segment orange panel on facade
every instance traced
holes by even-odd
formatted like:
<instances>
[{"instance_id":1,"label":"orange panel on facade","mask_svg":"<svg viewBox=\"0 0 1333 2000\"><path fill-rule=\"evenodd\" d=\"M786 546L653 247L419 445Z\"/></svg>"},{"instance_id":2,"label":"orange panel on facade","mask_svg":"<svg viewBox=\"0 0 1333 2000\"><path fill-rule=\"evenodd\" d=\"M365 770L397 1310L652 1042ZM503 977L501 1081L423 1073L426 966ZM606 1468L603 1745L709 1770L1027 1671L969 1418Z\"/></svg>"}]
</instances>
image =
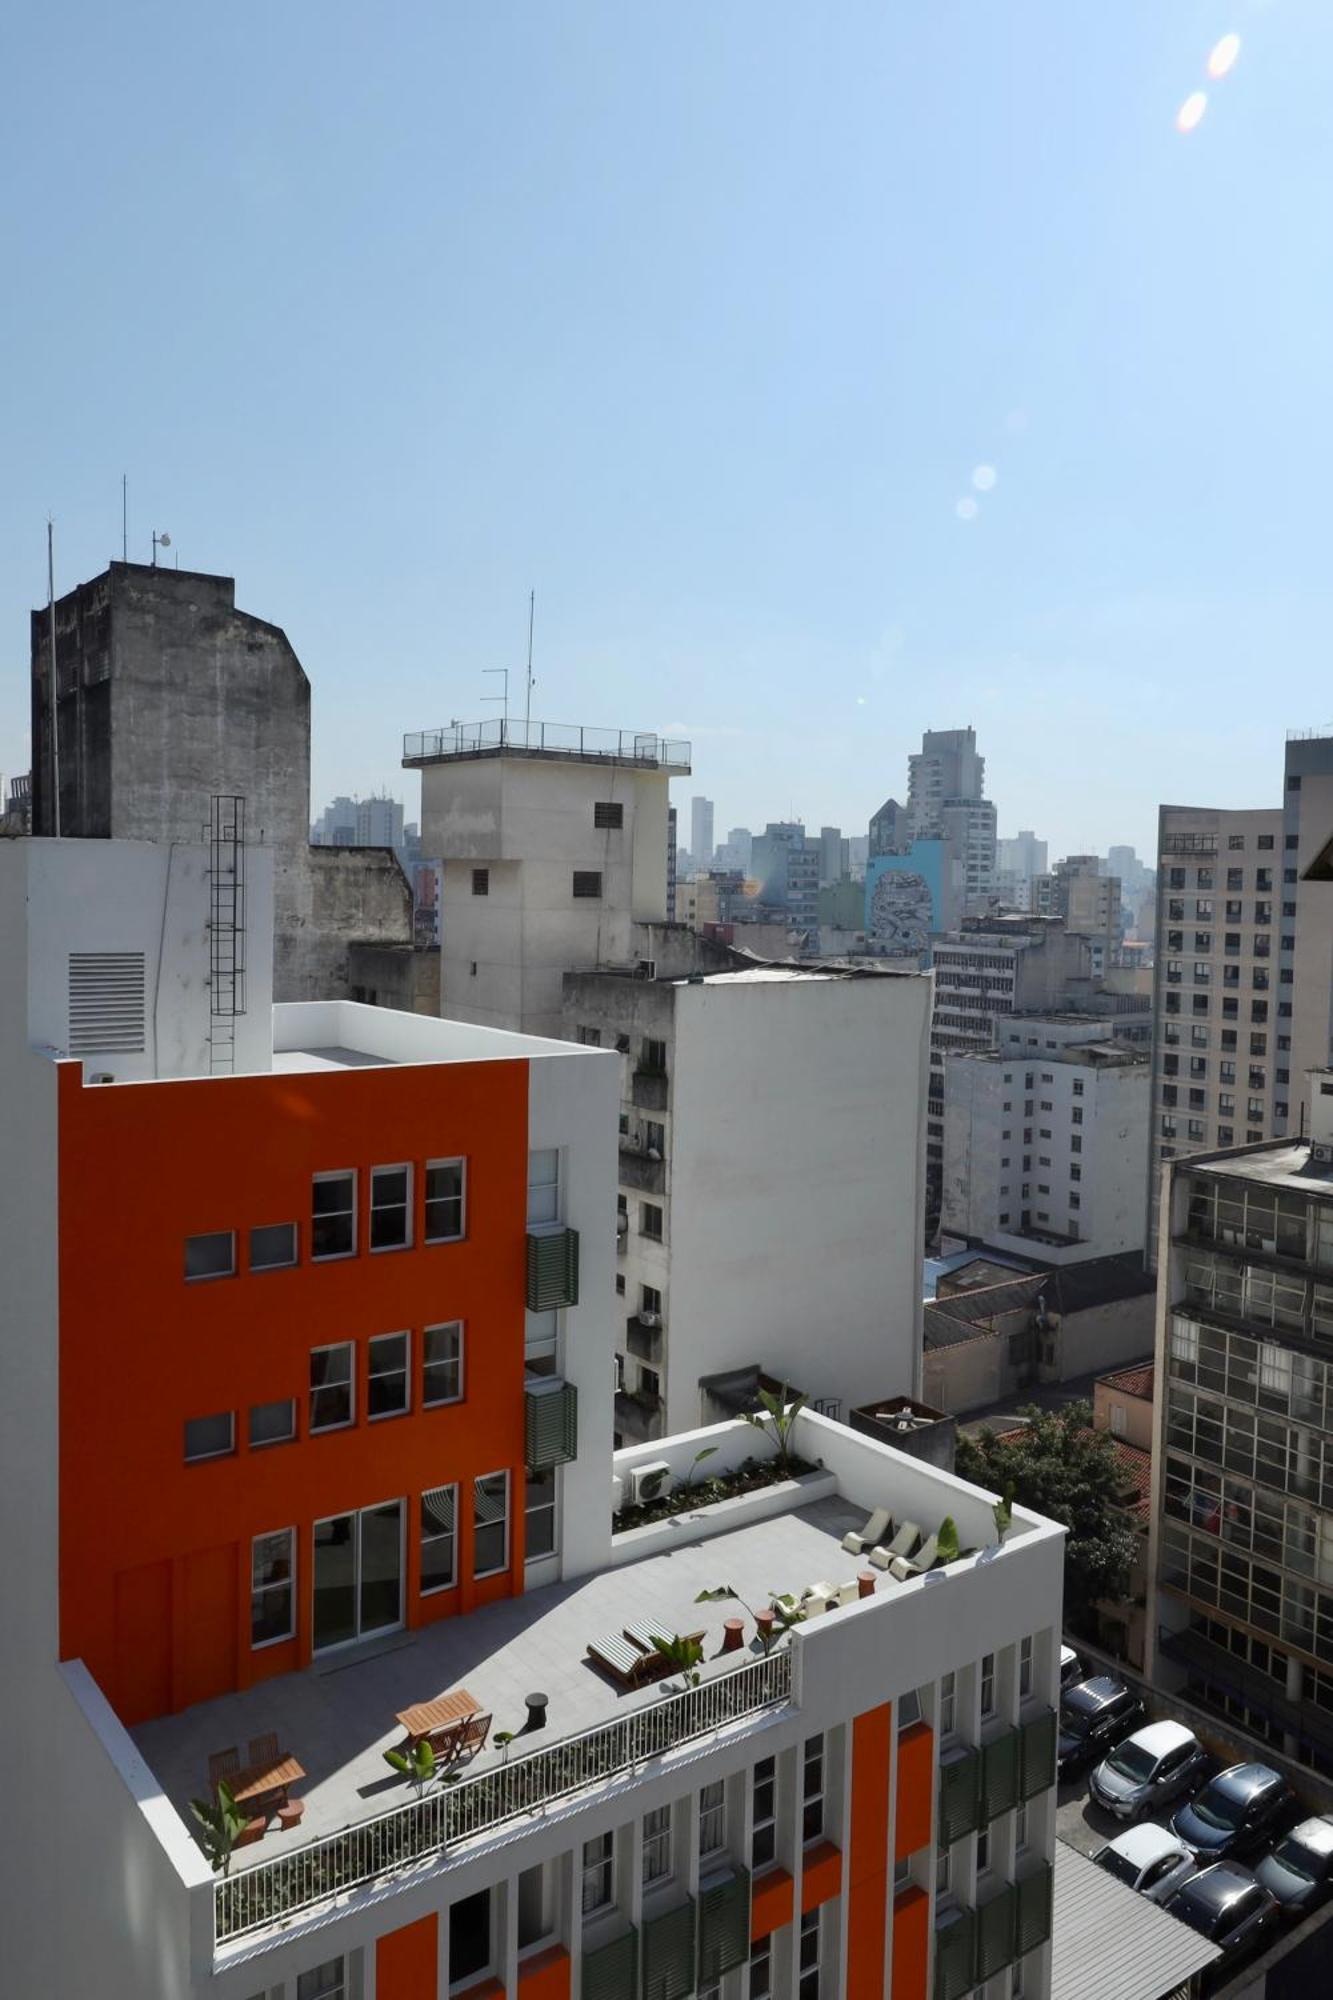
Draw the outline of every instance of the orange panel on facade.
<instances>
[{"instance_id":1,"label":"orange panel on facade","mask_svg":"<svg viewBox=\"0 0 1333 2000\"><path fill-rule=\"evenodd\" d=\"M438 1917L433 1912L417 1921L385 1934L377 1940L375 1962L376 2000L435 2000L438 1992Z\"/></svg>"},{"instance_id":2,"label":"orange panel on facade","mask_svg":"<svg viewBox=\"0 0 1333 2000\"><path fill-rule=\"evenodd\" d=\"M480 1983L469 1988L461 1990L454 1994L453 2000L505 2000L506 1990L504 1983L494 1977L488 1977Z\"/></svg>"},{"instance_id":3,"label":"orange panel on facade","mask_svg":"<svg viewBox=\"0 0 1333 2000\"><path fill-rule=\"evenodd\" d=\"M522 2000L569 2000L571 1989L571 1960L565 1946L557 1944L519 1963L517 1974L517 1990Z\"/></svg>"},{"instance_id":4,"label":"orange panel on facade","mask_svg":"<svg viewBox=\"0 0 1333 2000\"><path fill-rule=\"evenodd\" d=\"M851 1766L847 1990L859 2000L883 2000L888 1881L889 1780L893 1717L892 1705L886 1704L854 1717Z\"/></svg>"},{"instance_id":5,"label":"orange panel on facade","mask_svg":"<svg viewBox=\"0 0 1333 2000\"><path fill-rule=\"evenodd\" d=\"M929 1897L925 1890L915 1885L895 1896L893 1912L892 2000L926 2000L929 1947Z\"/></svg>"},{"instance_id":6,"label":"orange panel on facade","mask_svg":"<svg viewBox=\"0 0 1333 2000\"><path fill-rule=\"evenodd\" d=\"M751 1880L751 1919L750 1932L752 1941L770 1934L794 1920L794 1885L792 1876L784 1868L774 1866Z\"/></svg>"},{"instance_id":7,"label":"orange panel on facade","mask_svg":"<svg viewBox=\"0 0 1333 2000\"><path fill-rule=\"evenodd\" d=\"M842 1853L830 1842L824 1839L806 1850L803 1857L801 1889L801 1910L803 1915L840 1894L842 1882Z\"/></svg>"},{"instance_id":8,"label":"orange panel on facade","mask_svg":"<svg viewBox=\"0 0 1333 2000\"><path fill-rule=\"evenodd\" d=\"M59 1065L60 1489L60 1656L82 1658L127 1723L310 1663L314 1523L397 1500L403 1507L402 1623L410 1628L523 1589L524 1333L528 1064L520 1060L255 1075L85 1088L79 1062ZM262 1648L251 1645L251 1562L254 1537L295 1530L295 1634ZM312 1177L357 1170L357 1252L344 1258L311 1262ZM457 1485L456 1586L424 1597L420 1588L420 1494L450 1482ZM354 1342L355 1420L345 1428L309 1435L311 1350ZM473 1583L473 1483L478 1476L509 1472L509 1563L500 1575ZM412 1164L412 1247L369 1253L371 1167ZM423 1243L425 1162L460 1158L467 1162L466 1233L461 1241ZM368 1342L374 1335L410 1333L409 1412L368 1421ZM422 1408L422 1330L456 1320L465 1326L464 1400ZM186 1237L235 1231L239 1276L185 1282ZM290 1268L248 1271L250 1229L296 1223L299 1261ZM235 1418L233 1451L186 1465L184 1422L229 1413ZM249 1447L251 1408L294 1402L296 1441Z\"/></svg>"},{"instance_id":9,"label":"orange panel on facade","mask_svg":"<svg viewBox=\"0 0 1333 2000\"><path fill-rule=\"evenodd\" d=\"M930 1842L935 1771L934 1732L927 1722L917 1721L901 1732L898 1739L898 1755L894 1823L894 1860L902 1860Z\"/></svg>"}]
</instances>

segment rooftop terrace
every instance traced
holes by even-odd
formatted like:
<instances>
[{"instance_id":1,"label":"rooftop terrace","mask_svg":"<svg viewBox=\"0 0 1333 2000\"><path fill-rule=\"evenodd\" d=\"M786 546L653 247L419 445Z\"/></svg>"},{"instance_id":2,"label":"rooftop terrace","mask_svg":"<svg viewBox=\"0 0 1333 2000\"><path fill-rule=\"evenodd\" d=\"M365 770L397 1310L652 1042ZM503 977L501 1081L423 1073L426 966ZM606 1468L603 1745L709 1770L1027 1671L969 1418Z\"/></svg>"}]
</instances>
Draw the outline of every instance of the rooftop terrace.
<instances>
[{"instance_id":1,"label":"rooftop terrace","mask_svg":"<svg viewBox=\"0 0 1333 2000\"><path fill-rule=\"evenodd\" d=\"M571 1043L348 1001L284 1002L272 1008L272 1068L277 1073L398 1065L524 1059L570 1055L575 1047Z\"/></svg>"},{"instance_id":2,"label":"rooftop terrace","mask_svg":"<svg viewBox=\"0 0 1333 2000\"><path fill-rule=\"evenodd\" d=\"M494 719L476 723L452 722L440 728L404 735L402 762L407 769L450 760L517 756L633 766L644 770L661 770L670 775L688 775L691 768L691 745L687 740L662 738L654 732L624 731L512 719Z\"/></svg>"}]
</instances>

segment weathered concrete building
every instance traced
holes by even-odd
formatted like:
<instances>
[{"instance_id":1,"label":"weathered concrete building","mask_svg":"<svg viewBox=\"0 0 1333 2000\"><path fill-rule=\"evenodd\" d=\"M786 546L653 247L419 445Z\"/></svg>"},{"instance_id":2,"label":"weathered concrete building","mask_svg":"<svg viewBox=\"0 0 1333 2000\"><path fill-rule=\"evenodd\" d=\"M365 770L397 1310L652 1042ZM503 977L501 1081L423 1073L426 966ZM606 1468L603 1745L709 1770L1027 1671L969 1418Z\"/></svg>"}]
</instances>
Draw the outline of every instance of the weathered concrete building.
<instances>
[{"instance_id":1,"label":"weathered concrete building","mask_svg":"<svg viewBox=\"0 0 1333 2000\"><path fill-rule=\"evenodd\" d=\"M309 846L310 683L282 629L236 607L232 577L114 562L55 603L55 697L52 701L50 613L45 606L31 615L32 829L34 835L194 844L206 837L212 799L219 794L245 798L245 839L273 850L275 891L275 992L278 1000L348 997L356 980L351 958L357 943L411 945L411 894L401 868L389 851Z\"/></svg>"}]
</instances>

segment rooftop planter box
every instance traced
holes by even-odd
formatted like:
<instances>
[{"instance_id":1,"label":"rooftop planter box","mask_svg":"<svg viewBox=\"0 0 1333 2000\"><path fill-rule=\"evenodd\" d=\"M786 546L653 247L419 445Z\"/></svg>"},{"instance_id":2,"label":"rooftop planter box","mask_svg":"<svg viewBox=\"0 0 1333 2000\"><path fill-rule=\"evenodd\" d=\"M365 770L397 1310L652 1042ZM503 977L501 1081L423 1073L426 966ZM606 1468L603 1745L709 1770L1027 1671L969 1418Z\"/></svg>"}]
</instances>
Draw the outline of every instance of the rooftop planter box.
<instances>
[{"instance_id":1,"label":"rooftop planter box","mask_svg":"<svg viewBox=\"0 0 1333 2000\"><path fill-rule=\"evenodd\" d=\"M701 1489L697 1501L672 1514L664 1512L645 1522L642 1508L626 1508L623 1513L638 1524L612 1532L611 1565L615 1567L674 1546L680 1546L775 1516L838 1493L837 1476L822 1468L809 1468L790 1478L768 1477L769 1465L758 1463L753 1480L747 1479L742 1489L710 1500Z\"/></svg>"}]
</instances>

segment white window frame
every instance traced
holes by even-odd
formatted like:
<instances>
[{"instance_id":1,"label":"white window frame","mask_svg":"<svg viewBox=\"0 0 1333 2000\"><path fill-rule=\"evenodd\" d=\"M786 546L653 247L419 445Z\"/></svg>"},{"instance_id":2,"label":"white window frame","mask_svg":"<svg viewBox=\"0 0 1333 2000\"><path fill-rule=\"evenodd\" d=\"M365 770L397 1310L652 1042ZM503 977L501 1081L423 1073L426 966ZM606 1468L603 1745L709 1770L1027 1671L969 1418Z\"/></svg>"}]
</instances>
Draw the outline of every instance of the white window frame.
<instances>
[{"instance_id":1,"label":"white window frame","mask_svg":"<svg viewBox=\"0 0 1333 2000\"><path fill-rule=\"evenodd\" d=\"M507 1468L474 1477L473 1482L472 1506L473 1544L473 1581L479 1581L488 1577L507 1573L510 1566L510 1533L511 1509L510 1473ZM476 1547L479 1526L493 1526L493 1523L478 1523L478 1501L481 1487L489 1480L504 1480L503 1558L500 1563L482 1571L476 1565Z\"/></svg>"},{"instance_id":2,"label":"white window frame","mask_svg":"<svg viewBox=\"0 0 1333 2000\"><path fill-rule=\"evenodd\" d=\"M367 1375L366 1398L367 1422L384 1421L410 1414L412 1406L412 1343L410 1330L398 1330L370 1337L367 1343ZM372 1407L372 1382L383 1380L400 1373L403 1381L403 1400L398 1408L375 1411ZM396 1365L391 1369L375 1370L376 1349L391 1341L401 1341L403 1345L403 1357L401 1369Z\"/></svg>"},{"instance_id":3,"label":"white window frame","mask_svg":"<svg viewBox=\"0 0 1333 2000\"><path fill-rule=\"evenodd\" d=\"M419 1593L423 1596L431 1596L458 1587L458 1485L456 1481L449 1481L434 1489L428 1489L421 1494L418 1504L419 1567L418 1576ZM437 1531L427 1534L425 1520L425 1505L430 1496L448 1493L451 1497L452 1525L448 1531ZM422 1580L425 1574L425 1550L445 1541L449 1544L450 1563L448 1580L427 1585Z\"/></svg>"},{"instance_id":4,"label":"white window frame","mask_svg":"<svg viewBox=\"0 0 1333 2000\"><path fill-rule=\"evenodd\" d=\"M672 1809L669 1803L644 1812L642 1823L642 1845L641 1878L645 1891L670 1880L672 1872Z\"/></svg>"},{"instance_id":5,"label":"white window frame","mask_svg":"<svg viewBox=\"0 0 1333 2000\"><path fill-rule=\"evenodd\" d=\"M1023 1853L1029 1845L1029 1802L1023 1801L1016 1806L1014 1814L1014 1842L1016 1855Z\"/></svg>"},{"instance_id":6,"label":"white window frame","mask_svg":"<svg viewBox=\"0 0 1333 2000\"><path fill-rule=\"evenodd\" d=\"M308 1379L308 1403L307 1434L313 1436L349 1428L355 1425L357 1412L356 1379L356 1347L354 1342L342 1341L310 1349L310 1365ZM316 1354L346 1353L349 1357L347 1386L349 1401L349 1415L335 1423L318 1424L315 1420L315 1400L318 1390L343 1386L339 1384L315 1384L313 1380L313 1365Z\"/></svg>"},{"instance_id":7,"label":"white window frame","mask_svg":"<svg viewBox=\"0 0 1333 2000\"><path fill-rule=\"evenodd\" d=\"M462 1156L442 1156L425 1162L423 1225L423 1241L428 1244L443 1244L465 1240L467 1232L468 1183L467 1160ZM433 1199L437 1202L451 1200L455 1197L430 1197L430 1176L433 1171L448 1167L458 1167L460 1176L460 1186L457 1198L459 1206L459 1226L457 1232L449 1235L433 1235L430 1230L429 1211Z\"/></svg>"},{"instance_id":8,"label":"white window frame","mask_svg":"<svg viewBox=\"0 0 1333 2000\"><path fill-rule=\"evenodd\" d=\"M996 1711L996 1655L991 1652L982 1657L979 1669L979 1678L980 1716L984 1720L994 1715Z\"/></svg>"},{"instance_id":9,"label":"white window frame","mask_svg":"<svg viewBox=\"0 0 1333 2000\"><path fill-rule=\"evenodd\" d=\"M357 1254L359 1237L358 1222L359 1190L357 1169L353 1168L322 1171L312 1175L311 1215L311 1262L319 1262L344 1260ZM314 1189L322 1184L351 1181L351 1246L344 1250L318 1252L315 1247L318 1219L315 1209ZM331 1213L342 1215L348 1211L340 1209Z\"/></svg>"},{"instance_id":10,"label":"white window frame","mask_svg":"<svg viewBox=\"0 0 1333 2000\"><path fill-rule=\"evenodd\" d=\"M939 1734L942 1739L953 1735L956 1729L957 1697L957 1674L952 1670L941 1676L939 1687Z\"/></svg>"},{"instance_id":11,"label":"white window frame","mask_svg":"<svg viewBox=\"0 0 1333 2000\"><path fill-rule=\"evenodd\" d=\"M354 1567L353 1584L356 1631L347 1638L331 1642L317 1649L317 1657L322 1658L361 1644L367 1639L378 1639L406 1628L407 1580L405 1538L407 1527L407 1500L401 1494L319 1518L311 1524L311 1629L313 1645L315 1599L318 1577L315 1537L319 1528L339 1520L350 1519L354 1524ZM375 1627L369 1632L363 1629L361 1621L363 1579L362 1552L363 1523L366 1516L395 1506L398 1510L398 1582L399 1616L393 1624Z\"/></svg>"},{"instance_id":12,"label":"white window frame","mask_svg":"<svg viewBox=\"0 0 1333 2000\"><path fill-rule=\"evenodd\" d=\"M340 1955L298 1974L296 1982L297 2000L348 2000L347 1963L345 1955ZM335 1983L312 1984L311 1982L330 1972L335 1973Z\"/></svg>"},{"instance_id":13,"label":"white window frame","mask_svg":"<svg viewBox=\"0 0 1333 2000\"><path fill-rule=\"evenodd\" d=\"M975 1837L976 1843L976 1870L978 1875L988 1872L990 1865L990 1856L991 1834L989 1825L978 1829Z\"/></svg>"},{"instance_id":14,"label":"white window frame","mask_svg":"<svg viewBox=\"0 0 1333 2000\"><path fill-rule=\"evenodd\" d=\"M372 1166L370 1173L369 1247L372 1254L386 1254L411 1248L413 1243L414 1172L411 1161ZM395 1213L401 1208L403 1215L403 1241L376 1245L374 1240L376 1212ZM377 1205L376 1198L377 1179L390 1174L401 1174L405 1176L405 1189L402 1199Z\"/></svg>"},{"instance_id":15,"label":"white window frame","mask_svg":"<svg viewBox=\"0 0 1333 2000\"><path fill-rule=\"evenodd\" d=\"M820 1991L822 1930L822 1906L801 1914L797 1943L797 2000L815 2000ZM813 1939L813 1954L807 1961L806 1942Z\"/></svg>"},{"instance_id":16,"label":"white window frame","mask_svg":"<svg viewBox=\"0 0 1333 2000\"><path fill-rule=\"evenodd\" d=\"M529 1504L528 1481L533 1475L528 1473L524 1482L524 1505L525 1527L524 1546L525 1564L549 1562L559 1555L560 1548L559 1529L559 1503L560 1487L558 1468L551 1468L546 1475L550 1482L550 1500L542 1499L538 1505ZM527 1529L533 1516L549 1514L551 1530L551 1548L533 1555Z\"/></svg>"},{"instance_id":17,"label":"white window frame","mask_svg":"<svg viewBox=\"0 0 1333 2000\"><path fill-rule=\"evenodd\" d=\"M582 1916L585 1921L613 1908L615 1904L615 1830L608 1831L585 1840L580 1851ZM593 1891L594 1900L589 1900L590 1884ZM597 1850L590 1860L589 1849Z\"/></svg>"},{"instance_id":18,"label":"white window frame","mask_svg":"<svg viewBox=\"0 0 1333 2000\"><path fill-rule=\"evenodd\" d=\"M776 1757L770 1757L757 1761L751 1771L752 1822L751 1827L751 1872L757 1873L773 1864L777 1857L778 1774ZM771 1809L762 1815L758 1808L758 1797L762 1784L771 1788ZM772 1850L761 1860L757 1852L761 1833L768 1835Z\"/></svg>"},{"instance_id":19,"label":"white window frame","mask_svg":"<svg viewBox=\"0 0 1333 2000\"><path fill-rule=\"evenodd\" d=\"M726 1781L720 1779L701 1786L698 1803L699 1857L701 1862L726 1852Z\"/></svg>"},{"instance_id":20,"label":"white window frame","mask_svg":"<svg viewBox=\"0 0 1333 2000\"><path fill-rule=\"evenodd\" d=\"M556 1225L560 1223L562 1212L562 1182L560 1148L556 1147L530 1149L528 1156L527 1183L527 1224L528 1228ZM534 1179L535 1163L554 1161L554 1175L549 1179Z\"/></svg>"},{"instance_id":21,"label":"white window frame","mask_svg":"<svg viewBox=\"0 0 1333 2000\"><path fill-rule=\"evenodd\" d=\"M251 1543L251 1651L264 1650L271 1646L289 1642L296 1633L297 1540L295 1527L270 1531L254 1536ZM275 1594L284 1590L288 1593L289 1605L288 1630L257 1641L254 1636L253 1599L258 1595ZM283 1536L287 1537L289 1572L285 1582L260 1584L256 1579L256 1562L260 1544L276 1540Z\"/></svg>"},{"instance_id":22,"label":"white window frame","mask_svg":"<svg viewBox=\"0 0 1333 2000\"><path fill-rule=\"evenodd\" d=\"M190 1243L209 1242L225 1239L229 1245L229 1261L226 1269L185 1274L185 1282L189 1284L206 1283L236 1277L238 1268L237 1235L235 1230L197 1231L185 1238L185 1254L188 1261Z\"/></svg>"},{"instance_id":23,"label":"white window frame","mask_svg":"<svg viewBox=\"0 0 1333 2000\"><path fill-rule=\"evenodd\" d=\"M422 1346L422 1407L444 1407L463 1401L465 1397L465 1323L461 1320L434 1323L423 1329ZM455 1371L457 1386L455 1394L444 1396L427 1394L427 1369L451 1368ZM429 1355L430 1335L446 1333L456 1333L456 1355L452 1361L430 1360Z\"/></svg>"},{"instance_id":24,"label":"white window frame","mask_svg":"<svg viewBox=\"0 0 1333 2000\"><path fill-rule=\"evenodd\" d=\"M247 1448L252 1451L264 1451L296 1440L298 1435L298 1423L295 1398L276 1398L266 1402L249 1406L247 1417ZM290 1412L290 1427L284 1435L256 1440L253 1434L253 1421L256 1410L274 1409L285 1406Z\"/></svg>"},{"instance_id":25,"label":"white window frame","mask_svg":"<svg viewBox=\"0 0 1333 2000\"><path fill-rule=\"evenodd\" d=\"M266 1225L252 1225L248 1231L247 1268L253 1274L263 1274L272 1271L294 1268L299 1262L299 1225L293 1221ZM283 1229L291 1231L291 1256L278 1261L257 1264L254 1260L253 1248L255 1236L263 1229L273 1230Z\"/></svg>"},{"instance_id":26,"label":"white window frame","mask_svg":"<svg viewBox=\"0 0 1333 2000\"><path fill-rule=\"evenodd\" d=\"M186 1420L186 1425L192 1422L208 1422L225 1415L229 1425L229 1439L225 1447L202 1452L190 1453L184 1441L185 1435L183 1430L183 1462L188 1465L205 1463L224 1457L234 1456L236 1451L236 1411L217 1411L208 1413L203 1416Z\"/></svg>"},{"instance_id":27,"label":"white window frame","mask_svg":"<svg viewBox=\"0 0 1333 2000\"><path fill-rule=\"evenodd\" d=\"M825 1836L825 1737L821 1733L805 1740L802 1751L801 1772L801 1824L802 1844L807 1846ZM809 1830L808 1823L812 1815L817 1822L813 1831Z\"/></svg>"},{"instance_id":28,"label":"white window frame","mask_svg":"<svg viewBox=\"0 0 1333 2000\"><path fill-rule=\"evenodd\" d=\"M748 2000L770 2000L773 1992L772 1981L772 1932L752 1941L748 1963L745 1990ZM763 1985L756 1984L755 1973L762 1968Z\"/></svg>"}]
</instances>

